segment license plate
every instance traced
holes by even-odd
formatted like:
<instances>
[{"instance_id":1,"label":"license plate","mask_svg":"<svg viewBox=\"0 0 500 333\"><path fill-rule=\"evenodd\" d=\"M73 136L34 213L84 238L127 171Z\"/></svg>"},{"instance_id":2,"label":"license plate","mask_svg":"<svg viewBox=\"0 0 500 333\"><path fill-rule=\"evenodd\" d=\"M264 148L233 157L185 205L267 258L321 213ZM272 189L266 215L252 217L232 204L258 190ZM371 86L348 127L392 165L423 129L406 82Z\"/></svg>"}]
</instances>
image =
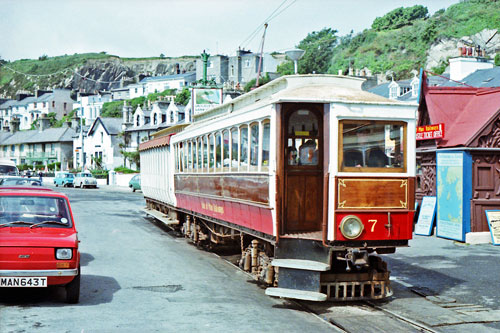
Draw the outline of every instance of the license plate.
<instances>
[{"instance_id":1,"label":"license plate","mask_svg":"<svg viewBox=\"0 0 500 333\"><path fill-rule=\"evenodd\" d=\"M0 277L0 287L47 287L47 277Z\"/></svg>"}]
</instances>

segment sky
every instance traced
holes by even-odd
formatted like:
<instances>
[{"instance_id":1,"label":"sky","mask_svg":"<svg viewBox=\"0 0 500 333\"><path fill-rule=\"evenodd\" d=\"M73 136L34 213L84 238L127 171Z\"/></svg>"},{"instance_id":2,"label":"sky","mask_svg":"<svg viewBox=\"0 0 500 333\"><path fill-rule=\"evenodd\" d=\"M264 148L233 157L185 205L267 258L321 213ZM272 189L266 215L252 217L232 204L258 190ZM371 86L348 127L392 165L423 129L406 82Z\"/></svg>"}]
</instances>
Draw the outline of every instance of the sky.
<instances>
[{"instance_id":1,"label":"sky","mask_svg":"<svg viewBox=\"0 0 500 333\"><path fill-rule=\"evenodd\" d=\"M259 52L265 23L268 23L264 44L264 52L282 52L294 48L311 32L331 28L338 31L337 36L347 35L352 31L356 34L371 26L373 20L398 7L408 7L419 4L428 8L430 14L459 2L458 0L169 0L0 0L0 58L11 61L22 59L37 59L40 55L56 56L75 53L104 52L122 57L157 57L163 54L168 57L191 55L197 56L205 50L210 54L234 55L239 47Z\"/></svg>"}]
</instances>

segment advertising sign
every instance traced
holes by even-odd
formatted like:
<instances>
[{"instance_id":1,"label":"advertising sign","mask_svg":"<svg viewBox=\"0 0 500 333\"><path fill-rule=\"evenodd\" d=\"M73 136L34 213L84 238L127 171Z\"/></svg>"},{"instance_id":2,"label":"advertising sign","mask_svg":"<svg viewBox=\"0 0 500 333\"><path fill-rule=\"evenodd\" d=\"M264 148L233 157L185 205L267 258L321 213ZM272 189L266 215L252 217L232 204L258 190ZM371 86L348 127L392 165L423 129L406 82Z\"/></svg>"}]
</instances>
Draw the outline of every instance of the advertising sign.
<instances>
[{"instance_id":1,"label":"advertising sign","mask_svg":"<svg viewBox=\"0 0 500 333\"><path fill-rule=\"evenodd\" d=\"M436 218L437 236L461 241L465 241L465 233L470 231L470 200L472 196L471 174L472 164L472 159L468 153L456 151L458 152L438 152L436 157L437 163L437 177L436 181L437 197L437 211Z\"/></svg>"},{"instance_id":2,"label":"advertising sign","mask_svg":"<svg viewBox=\"0 0 500 333\"><path fill-rule=\"evenodd\" d=\"M487 210L485 211L488 223L488 224L492 238L492 243L495 245L500 245L500 210Z\"/></svg>"},{"instance_id":3,"label":"advertising sign","mask_svg":"<svg viewBox=\"0 0 500 333\"><path fill-rule=\"evenodd\" d=\"M418 126L416 132L416 140L420 140L439 139L444 138L444 125L445 124L441 123L439 124L420 126Z\"/></svg>"},{"instance_id":4,"label":"advertising sign","mask_svg":"<svg viewBox=\"0 0 500 333\"><path fill-rule=\"evenodd\" d=\"M202 113L218 105L222 104L222 88L192 88L192 95L193 111L194 115Z\"/></svg>"},{"instance_id":5,"label":"advertising sign","mask_svg":"<svg viewBox=\"0 0 500 333\"><path fill-rule=\"evenodd\" d=\"M419 214L417 223L415 227L415 234L418 235L430 236L432 231L433 224L436 210L436 196L427 196L422 198L422 203Z\"/></svg>"}]
</instances>

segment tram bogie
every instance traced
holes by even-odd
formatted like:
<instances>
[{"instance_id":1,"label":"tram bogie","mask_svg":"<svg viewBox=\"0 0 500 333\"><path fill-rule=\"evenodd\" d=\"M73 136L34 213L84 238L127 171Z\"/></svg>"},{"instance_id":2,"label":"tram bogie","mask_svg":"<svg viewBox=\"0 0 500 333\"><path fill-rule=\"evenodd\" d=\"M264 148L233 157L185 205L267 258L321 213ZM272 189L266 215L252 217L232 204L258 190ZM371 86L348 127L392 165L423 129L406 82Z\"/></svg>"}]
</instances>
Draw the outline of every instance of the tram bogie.
<instances>
[{"instance_id":1,"label":"tram bogie","mask_svg":"<svg viewBox=\"0 0 500 333\"><path fill-rule=\"evenodd\" d=\"M140 145L143 187L149 214L158 217L158 213L173 223L167 224L198 245L211 248L228 247L239 248L241 255L237 265L268 286L267 295L319 301L326 300L351 300L384 298L392 294L387 267L376 253L393 253L397 247L407 246L412 234L415 168L415 127L416 105L393 101L361 91L361 79L323 75L299 75L281 78L194 118L192 123L160 131L153 140Z\"/></svg>"}]
</instances>

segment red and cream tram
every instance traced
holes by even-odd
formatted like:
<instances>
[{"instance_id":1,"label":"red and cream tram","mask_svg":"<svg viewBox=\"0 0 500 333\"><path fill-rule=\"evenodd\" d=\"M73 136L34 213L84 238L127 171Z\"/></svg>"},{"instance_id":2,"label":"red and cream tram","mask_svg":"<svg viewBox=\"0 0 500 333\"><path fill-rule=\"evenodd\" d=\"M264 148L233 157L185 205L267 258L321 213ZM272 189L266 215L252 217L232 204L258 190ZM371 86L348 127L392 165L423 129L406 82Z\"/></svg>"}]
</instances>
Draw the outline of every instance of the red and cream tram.
<instances>
[{"instance_id":1,"label":"red and cream tram","mask_svg":"<svg viewBox=\"0 0 500 333\"><path fill-rule=\"evenodd\" d=\"M351 300L384 298L392 293L389 283L389 272L377 253L393 253L397 247L407 246L412 236L414 204L415 158L415 121L417 105L393 101L361 90L362 79L329 75L295 75L283 77L195 117L192 123L175 126L156 133L155 138L140 145L142 189L147 203L146 212L180 231L200 245L241 247L240 266L268 285L266 295L311 300Z\"/></svg>"}]
</instances>

